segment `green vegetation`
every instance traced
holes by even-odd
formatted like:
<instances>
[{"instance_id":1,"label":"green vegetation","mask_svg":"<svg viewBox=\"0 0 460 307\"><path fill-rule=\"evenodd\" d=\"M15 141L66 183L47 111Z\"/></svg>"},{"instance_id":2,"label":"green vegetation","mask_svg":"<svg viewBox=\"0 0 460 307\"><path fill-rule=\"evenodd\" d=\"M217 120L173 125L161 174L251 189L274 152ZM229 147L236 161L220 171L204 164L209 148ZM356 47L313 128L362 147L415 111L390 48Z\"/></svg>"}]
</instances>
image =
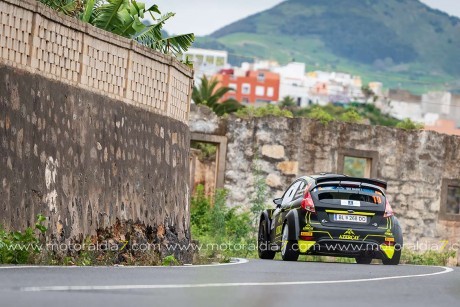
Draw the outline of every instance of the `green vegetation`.
<instances>
[{"instance_id":1,"label":"green vegetation","mask_svg":"<svg viewBox=\"0 0 460 307\"><path fill-rule=\"evenodd\" d=\"M349 110L342 114L340 118L340 120L345 122L352 123L360 123L362 122L362 118L360 114L354 109L349 109Z\"/></svg>"},{"instance_id":2,"label":"green vegetation","mask_svg":"<svg viewBox=\"0 0 460 307\"><path fill-rule=\"evenodd\" d=\"M262 107L258 107L248 106L244 108L242 108L236 112L236 116L242 118L262 117L269 116L275 116L292 118L293 116L292 112L286 109L282 109L276 105L268 104L267 105Z\"/></svg>"},{"instance_id":3,"label":"green vegetation","mask_svg":"<svg viewBox=\"0 0 460 307\"><path fill-rule=\"evenodd\" d=\"M344 174L349 176L356 177L365 177L366 175L365 171L367 167L368 160L364 158L360 158L354 157L345 156L344 159Z\"/></svg>"},{"instance_id":4,"label":"green vegetation","mask_svg":"<svg viewBox=\"0 0 460 307\"><path fill-rule=\"evenodd\" d=\"M248 248L251 244L255 246L255 241L254 230L251 225L251 214L248 212L239 212L239 207L227 208L225 204L226 195L226 191L218 189L213 197L205 195L203 186L199 185L196 189L196 194L192 197L191 206L191 226L192 238L198 241L203 248L201 251L201 256L208 260L228 261L230 257L249 257L252 251Z\"/></svg>"},{"instance_id":5,"label":"green vegetation","mask_svg":"<svg viewBox=\"0 0 460 307\"><path fill-rule=\"evenodd\" d=\"M285 108L289 108L296 107L296 103L293 97L289 96L285 96L279 103L280 107Z\"/></svg>"},{"instance_id":6,"label":"green vegetation","mask_svg":"<svg viewBox=\"0 0 460 307\"><path fill-rule=\"evenodd\" d=\"M352 0L347 1L337 0L319 1L290 0L282 3L269 10L248 17L225 27L208 37L198 40L197 46L203 45L229 50L232 64L253 59L269 59L276 60L283 64L293 60L306 63L309 70L342 71L363 76L365 83L372 81L380 81L390 88L404 88L419 94L430 90L460 89L455 82L460 74L460 62L456 59L460 51L460 19L432 9L418 1L404 0L374 1Z\"/></svg>"},{"instance_id":7,"label":"green vegetation","mask_svg":"<svg viewBox=\"0 0 460 307\"><path fill-rule=\"evenodd\" d=\"M449 258L456 257L456 252L451 250L447 251L433 251L417 252L407 249L403 249L401 257L401 263L407 264L420 265L429 265L444 266L448 264Z\"/></svg>"},{"instance_id":8,"label":"green vegetation","mask_svg":"<svg viewBox=\"0 0 460 307\"><path fill-rule=\"evenodd\" d=\"M173 256L175 255L171 255L164 257L162 261L162 265L165 266L176 266L180 264L178 260Z\"/></svg>"},{"instance_id":9,"label":"green vegetation","mask_svg":"<svg viewBox=\"0 0 460 307\"><path fill-rule=\"evenodd\" d=\"M339 105L329 104L325 106L314 105L307 108L298 108L293 110L294 116L307 117L320 120L324 123L327 123L333 120L342 121L352 123L368 123L372 125L378 125L391 127L395 127L401 121L381 112L382 111L372 104L353 103L343 106Z\"/></svg>"},{"instance_id":10,"label":"green vegetation","mask_svg":"<svg viewBox=\"0 0 460 307\"><path fill-rule=\"evenodd\" d=\"M44 225L43 225L46 219L43 215L37 215L37 221L34 227L35 228L29 227L23 232L19 231L6 231L0 224L0 263L5 264L25 264L34 262L34 257L38 255L41 252L40 247L40 235L44 235L47 229Z\"/></svg>"},{"instance_id":11,"label":"green vegetation","mask_svg":"<svg viewBox=\"0 0 460 307\"><path fill-rule=\"evenodd\" d=\"M396 127L397 128L403 129L406 130L418 130L423 129L424 125L419 123L416 123L411 120L408 118L405 119L397 124Z\"/></svg>"},{"instance_id":12,"label":"green vegetation","mask_svg":"<svg viewBox=\"0 0 460 307\"><path fill-rule=\"evenodd\" d=\"M313 107L308 115L308 117L313 119L321 121L324 124L326 124L334 120L333 116L323 109L324 108L318 107Z\"/></svg>"},{"instance_id":13,"label":"green vegetation","mask_svg":"<svg viewBox=\"0 0 460 307\"><path fill-rule=\"evenodd\" d=\"M176 14L168 13L161 15L157 5L153 5L147 8L144 2L133 0L38 0L41 2L62 13L79 19L92 25L118 35L138 41L141 44L166 54L174 54L181 53L189 48L195 39L194 34L186 34L169 37L163 37L164 32L162 30L164 23ZM150 17L154 24L150 24L145 18Z\"/></svg>"},{"instance_id":14,"label":"green vegetation","mask_svg":"<svg viewBox=\"0 0 460 307\"><path fill-rule=\"evenodd\" d=\"M212 109L217 115L221 116L225 114L237 112L239 110L243 108L243 107L239 102L234 99L228 99L221 101L224 96L229 92L233 90L228 87L219 87L219 81L215 79L210 80L205 76L202 77L200 87L195 86L193 90L192 97L193 101L197 104L205 105Z\"/></svg>"},{"instance_id":15,"label":"green vegetation","mask_svg":"<svg viewBox=\"0 0 460 307\"><path fill-rule=\"evenodd\" d=\"M208 161L215 160L217 151L217 146L213 144L195 141L191 141L191 147L200 151L199 156L200 157L198 157L200 161Z\"/></svg>"}]
</instances>

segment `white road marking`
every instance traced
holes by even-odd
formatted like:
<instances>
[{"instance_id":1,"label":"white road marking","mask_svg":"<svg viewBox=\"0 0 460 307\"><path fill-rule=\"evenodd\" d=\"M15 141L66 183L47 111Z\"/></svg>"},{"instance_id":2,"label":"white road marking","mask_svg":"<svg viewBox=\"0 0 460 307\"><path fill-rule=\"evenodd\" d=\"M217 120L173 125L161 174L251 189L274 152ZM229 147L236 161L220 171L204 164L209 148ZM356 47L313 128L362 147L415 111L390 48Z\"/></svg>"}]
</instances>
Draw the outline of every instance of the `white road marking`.
<instances>
[{"instance_id":1,"label":"white road marking","mask_svg":"<svg viewBox=\"0 0 460 307\"><path fill-rule=\"evenodd\" d=\"M393 276L360 279L340 280L318 281L277 282L259 282L237 283L218 283L196 284L181 284L159 285L123 285L101 286L59 286L37 287L24 287L19 290L29 292L56 291L102 291L125 290L165 289L194 288L209 288L232 287L264 286L282 286L303 285L326 284L354 283L376 281L413 278L427 277L449 273L453 271L453 268L443 267L436 267L444 269L443 271L432 273L411 275Z\"/></svg>"},{"instance_id":2,"label":"white road marking","mask_svg":"<svg viewBox=\"0 0 460 307\"><path fill-rule=\"evenodd\" d=\"M191 268L212 267L227 266L231 265L244 264L249 262L249 260L241 258L233 258L232 262L226 263L220 263L201 265L193 265L171 266L125 266L121 265L107 266L52 266L28 265L6 266L0 266L0 270L7 269L39 269L43 268L58 269L74 269L105 268L103 269L110 268L133 269L141 269L150 268L148 269L155 268L155 269L162 268Z\"/></svg>"}]
</instances>

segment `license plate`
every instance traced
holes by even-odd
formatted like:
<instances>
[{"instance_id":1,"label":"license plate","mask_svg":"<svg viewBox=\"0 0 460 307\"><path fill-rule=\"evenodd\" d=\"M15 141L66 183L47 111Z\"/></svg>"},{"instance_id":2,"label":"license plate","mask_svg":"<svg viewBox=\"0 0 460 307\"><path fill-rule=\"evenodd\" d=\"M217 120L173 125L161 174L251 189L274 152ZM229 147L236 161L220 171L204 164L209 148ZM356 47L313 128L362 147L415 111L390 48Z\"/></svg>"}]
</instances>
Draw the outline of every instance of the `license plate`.
<instances>
[{"instance_id":1,"label":"license plate","mask_svg":"<svg viewBox=\"0 0 460 307\"><path fill-rule=\"evenodd\" d=\"M334 219L335 221L344 222L363 223L367 223L367 218L366 216L352 215L336 214L334 215Z\"/></svg>"}]
</instances>

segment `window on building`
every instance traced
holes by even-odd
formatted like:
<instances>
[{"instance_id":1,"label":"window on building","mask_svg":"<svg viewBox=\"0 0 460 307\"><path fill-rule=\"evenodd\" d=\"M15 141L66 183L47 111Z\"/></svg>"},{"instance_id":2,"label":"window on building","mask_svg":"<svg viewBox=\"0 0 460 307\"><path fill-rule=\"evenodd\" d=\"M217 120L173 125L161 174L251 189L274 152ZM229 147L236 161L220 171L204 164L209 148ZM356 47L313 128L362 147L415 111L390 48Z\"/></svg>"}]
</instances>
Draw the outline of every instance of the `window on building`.
<instances>
[{"instance_id":1,"label":"window on building","mask_svg":"<svg viewBox=\"0 0 460 307\"><path fill-rule=\"evenodd\" d=\"M251 85L248 83L244 83L242 86L242 94L247 95L249 95L251 92Z\"/></svg>"},{"instance_id":2,"label":"window on building","mask_svg":"<svg viewBox=\"0 0 460 307\"><path fill-rule=\"evenodd\" d=\"M216 66L221 67L225 65L225 58L221 57L217 57L216 60Z\"/></svg>"},{"instance_id":3,"label":"window on building","mask_svg":"<svg viewBox=\"0 0 460 307\"><path fill-rule=\"evenodd\" d=\"M258 82L264 82L265 80L265 73L258 73L258 77L257 78Z\"/></svg>"},{"instance_id":4,"label":"window on building","mask_svg":"<svg viewBox=\"0 0 460 307\"><path fill-rule=\"evenodd\" d=\"M207 56L206 59L206 63L212 65L214 64L214 57L212 56Z\"/></svg>"},{"instance_id":5,"label":"window on building","mask_svg":"<svg viewBox=\"0 0 460 307\"><path fill-rule=\"evenodd\" d=\"M267 96L269 97L273 97L274 95L274 88L272 87L268 87L267 90Z\"/></svg>"},{"instance_id":6,"label":"window on building","mask_svg":"<svg viewBox=\"0 0 460 307\"><path fill-rule=\"evenodd\" d=\"M195 60L196 58L196 62L199 66L200 65L202 64L204 59L203 55L196 55Z\"/></svg>"},{"instance_id":7,"label":"window on building","mask_svg":"<svg viewBox=\"0 0 460 307\"><path fill-rule=\"evenodd\" d=\"M460 186L448 186L447 191L447 196L446 203L447 207L446 208L446 212L447 214L451 214L460 215Z\"/></svg>"},{"instance_id":8,"label":"window on building","mask_svg":"<svg viewBox=\"0 0 460 307\"><path fill-rule=\"evenodd\" d=\"M367 158L354 157L350 156L344 156L344 169L343 173L346 175L354 177L365 177L370 178L372 160Z\"/></svg>"},{"instance_id":9,"label":"window on building","mask_svg":"<svg viewBox=\"0 0 460 307\"><path fill-rule=\"evenodd\" d=\"M297 106L300 107L301 107L302 103L302 98L301 97L297 97Z\"/></svg>"},{"instance_id":10,"label":"window on building","mask_svg":"<svg viewBox=\"0 0 460 307\"><path fill-rule=\"evenodd\" d=\"M227 86L230 88L234 91L237 91L237 84L233 83L231 83Z\"/></svg>"},{"instance_id":11,"label":"window on building","mask_svg":"<svg viewBox=\"0 0 460 307\"><path fill-rule=\"evenodd\" d=\"M242 103L249 103L249 98L245 97L242 98Z\"/></svg>"},{"instance_id":12,"label":"window on building","mask_svg":"<svg viewBox=\"0 0 460 307\"><path fill-rule=\"evenodd\" d=\"M441 198L441 202L440 211L439 215L441 219L452 221L460 221L460 180L444 179L442 181Z\"/></svg>"},{"instance_id":13,"label":"window on building","mask_svg":"<svg viewBox=\"0 0 460 307\"><path fill-rule=\"evenodd\" d=\"M257 86L256 89L256 96L264 96L265 94L265 87L263 86Z\"/></svg>"}]
</instances>

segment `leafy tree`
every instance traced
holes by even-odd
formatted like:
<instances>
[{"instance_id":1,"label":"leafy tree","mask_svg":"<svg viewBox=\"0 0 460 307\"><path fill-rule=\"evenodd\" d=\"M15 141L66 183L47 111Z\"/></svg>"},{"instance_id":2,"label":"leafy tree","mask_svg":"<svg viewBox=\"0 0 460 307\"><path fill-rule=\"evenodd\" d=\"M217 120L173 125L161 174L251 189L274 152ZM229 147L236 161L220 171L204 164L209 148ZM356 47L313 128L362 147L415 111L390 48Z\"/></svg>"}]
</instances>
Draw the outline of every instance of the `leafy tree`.
<instances>
[{"instance_id":1,"label":"leafy tree","mask_svg":"<svg viewBox=\"0 0 460 307\"><path fill-rule=\"evenodd\" d=\"M194 34L191 33L169 37L163 37L162 29L166 21L175 15L174 13L168 13L162 16L156 4L146 9L145 3L134 0L38 0L43 3L67 15L76 17L97 27L124 37L136 40L141 44L166 54L173 53L181 53L189 48L194 40ZM150 24L145 20L146 16L150 16L154 23Z\"/></svg>"},{"instance_id":2,"label":"leafy tree","mask_svg":"<svg viewBox=\"0 0 460 307\"><path fill-rule=\"evenodd\" d=\"M371 97L374 102L377 101L378 97L371 88L367 85L363 86L362 86L361 90L366 99L368 102Z\"/></svg>"},{"instance_id":3,"label":"leafy tree","mask_svg":"<svg viewBox=\"0 0 460 307\"><path fill-rule=\"evenodd\" d=\"M233 90L228 87L219 87L219 81L215 79L209 79L205 76L202 77L200 87L195 86L193 90L192 97L193 101L197 104L202 104L207 106L213 110L217 115L221 116L228 113L232 113L237 111L243 107L239 102L234 99L229 99L219 102L224 96L224 95Z\"/></svg>"}]
</instances>

